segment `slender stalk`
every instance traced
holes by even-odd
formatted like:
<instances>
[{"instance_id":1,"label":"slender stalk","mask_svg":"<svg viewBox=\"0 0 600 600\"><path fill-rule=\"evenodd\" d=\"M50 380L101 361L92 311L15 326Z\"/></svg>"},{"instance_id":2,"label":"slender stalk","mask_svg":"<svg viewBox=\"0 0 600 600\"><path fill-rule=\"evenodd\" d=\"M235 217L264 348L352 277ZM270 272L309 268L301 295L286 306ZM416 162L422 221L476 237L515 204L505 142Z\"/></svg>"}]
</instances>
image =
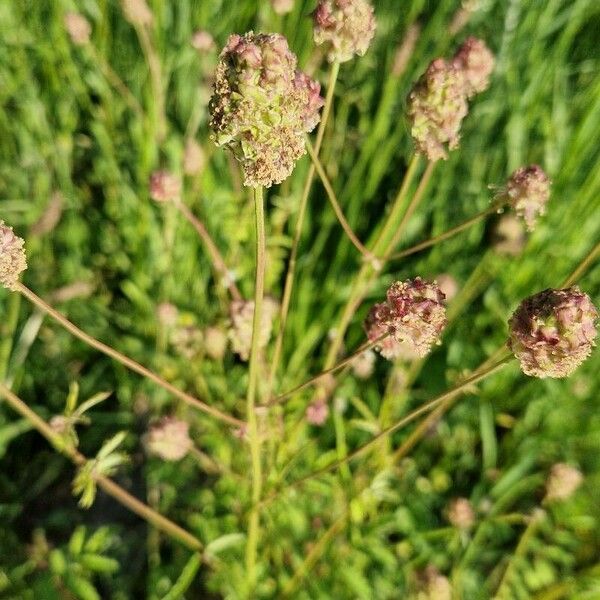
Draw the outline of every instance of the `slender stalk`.
<instances>
[{"instance_id":1,"label":"slender stalk","mask_svg":"<svg viewBox=\"0 0 600 600\"><path fill-rule=\"evenodd\" d=\"M564 288L571 286L584 274L589 267L600 255L600 242L598 242L584 258L568 278L562 283L561 287Z\"/></svg>"},{"instance_id":2,"label":"slender stalk","mask_svg":"<svg viewBox=\"0 0 600 600\"><path fill-rule=\"evenodd\" d=\"M262 474L260 450L260 444L255 407L258 388L258 371L260 366L259 343L263 303L266 254L263 188L258 186L254 191L255 201L256 231L256 277L254 303L253 328L249 364L249 381L247 393L247 412L248 432L250 443L252 470L252 507L249 518L246 552L246 566L249 589L252 595L256 582L256 559L258 542L260 530L260 515L257 507L261 497L262 485Z\"/></svg>"},{"instance_id":3,"label":"slender stalk","mask_svg":"<svg viewBox=\"0 0 600 600\"><path fill-rule=\"evenodd\" d=\"M417 244L398 253L393 254L388 258L392 260L400 259L413 254L446 240L463 231L482 220L489 215L498 212L505 203L504 201L493 204L488 208L460 224L450 229L445 232Z\"/></svg>"},{"instance_id":4,"label":"slender stalk","mask_svg":"<svg viewBox=\"0 0 600 600\"><path fill-rule=\"evenodd\" d=\"M502 358L488 368L478 371L452 388L425 403L398 421L382 430L367 442L343 458L332 462L325 466L284 486L280 491L297 487L323 474L336 469L362 455L380 440L409 424L420 416L436 408L447 400L460 394L466 389L502 369L513 358L511 354L507 352ZM269 500L278 495L274 494Z\"/></svg>"},{"instance_id":5,"label":"slender stalk","mask_svg":"<svg viewBox=\"0 0 600 600\"><path fill-rule=\"evenodd\" d=\"M0 326L0 381L4 382L7 376L9 363L13 346L13 338L18 322L21 296L17 294L11 294L7 299L8 306L6 310L5 315Z\"/></svg>"},{"instance_id":6,"label":"slender stalk","mask_svg":"<svg viewBox=\"0 0 600 600\"><path fill-rule=\"evenodd\" d=\"M346 219L339 203L332 185L311 143L307 138L306 144L310 157L327 193L328 198L339 221L346 234L352 243L357 249L367 260L371 261L375 260L375 256L364 246L353 231Z\"/></svg>"},{"instance_id":7,"label":"slender stalk","mask_svg":"<svg viewBox=\"0 0 600 600\"><path fill-rule=\"evenodd\" d=\"M214 270L221 276L223 285L228 289L231 295L234 300L242 300L241 292L231 277L230 272L218 248L201 220L197 218L185 204L178 199L174 204L182 215L196 230L205 245L211 260Z\"/></svg>"},{"instance_id":8,"label":"slender stalk","mask_svg":"<svg viewBox=\"0 0 600 600\"><path fill-rule=\"evenodd\" d=\"M101 475L93 475L99 487L123 505L149 523L183 544L190 549L196 551L201 551L203 547L202 543L194 536L172 521L138 500L110 479ZM87 461L86 457L73 448L64 445L61 439L48 424L45 420L40 417L24 402L2 383L0 381L0 394L13 409L32 424L38 432L50 442L53 447L72 460L77 466L81 466Z\"/></svg>"},{"instance_id":9,"label":"slender stalk","mask_svg":"<svg viewBox=\"0 0 600 600\"><path fill-rule=\"evenodd\" d=\"M129 369L145 377L186 403L224 422L237 427L245 426L244 422L215 408L180 390L156 374L132 359L109 346L97 340L80 329L60 313L39 297L22 283L17 283L17 290L42 311L50 316L73 335L92 347L120 363Z\"/></svg>"},{"instance_id":10,"label":"slender stalk","mask_svg":"<svg viewBox=\"0 0 600 600\"><path fill-rule=\"evenodd\" d=\"M284 287L281 306L278 333L276 338L267 387L267 398L271 395L275 379L280 362L285 332L296 270L298 251L310 192L315 173L315 165L311 163L307 175L302 193L294 235ZM314 149L316 156L319 154L333 102L334 92L339 72L339 62L334 62L331 67L325 104L317 133Z\"/></svg>"}]
</instances>

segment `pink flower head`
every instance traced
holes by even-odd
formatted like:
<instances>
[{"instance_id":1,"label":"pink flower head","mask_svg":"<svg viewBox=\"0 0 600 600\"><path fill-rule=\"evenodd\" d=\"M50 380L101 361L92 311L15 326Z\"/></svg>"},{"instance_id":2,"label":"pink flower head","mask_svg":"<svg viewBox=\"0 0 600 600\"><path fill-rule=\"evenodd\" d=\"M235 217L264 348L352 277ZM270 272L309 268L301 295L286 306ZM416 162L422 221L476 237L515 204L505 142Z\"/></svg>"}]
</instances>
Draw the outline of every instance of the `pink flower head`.
<instances>
[{"instance_id":1,"label":"pink flower head","mask_svg":"<svg viewBox=\"0 0 600 600\"><path fill-rule=\"evenodd\" d=\"M183 459L193 446L192 441L189 436L189 427L187 423L173 417L165 417L150 428L144 439L145 445L149 454L155 455L167 461L177 461Z\"/></svg>"},{"instance_id":2,"label":"pink flower head","mask_svg":"<svg viewBox=\"0 0 600 600\"><path fill-rule=\"evenodd\" d=\"M307 133L311 131L316 127L320 120L320 110L323 106L325 102L324 98L320 94L321 87L319 82L315 81L302 71L296 71L294 83L295 87L302 90L306 90L307 100L303 116L304 129Z\"/></svg>"},{"instance_id":3,"label":"pink flower head","mask_svg":"<svg viewBox=\"0 0 600 600\"><path fill-rule=\"evenodd\" d=\"M568 499L577 489L583 481L583 475L577 468L565 463L557 463L552 466L546 485L546 500L552 501L556 500L560 501Z\"/></svg>"},{"instance_id":4,"label":"pink flower head","mask_svg":"<svg viewBox=\"0 0 600 600\"><path fill-rule=\"evenodd\" d=\"M514 208L517 215L524 220L528 231L533 231L538 217L545 214L547 203L549 199L551 182L541 167L537 165L531 165L526 167L521 167L512 173L505 188L499 195L505 196L507 200Z\"/></svg>"},{"instance_id":5,"label":"pink flower head","mask_svg":"<svg viewBox=\"0 0 600 600\"><path fill-rule=\"evenodd\" d=\"M20 275L27 267L26 257L24 249L24 240L15 234L12 227L5 225L4 221L0 221L0 284L10 290L15 290Z\"/></svg>"},{"instance_id":6,"label":"pink flower head","mask_svg":"<svg viewBox=\"0 0 600 600\"><path fill-rule=\"evenodd\" d=\"M309 423L316 426L322 426L325 422L329 414L329 408L326 401L322 399L318 399L308 406L306 410L306 418Z\"/></svg>"},{"instance_id":7,"label":"pink flower head","mask_svg":"<svg viewBox=\"0 0 600 600\"><path fill-rule=\"evenodd\" d=\"M409 95L407 112L411 127L411 132L417 151L425 156L431 161L448 158L447 147L450 151L458 146L461 124L468 111L463 71L455 65L440 58L433 61L415 85Z\"/></svg>"},{"instance_id":8,"label":"pink flower head","mask_svg":"<svg viewBox=\"0 0 600 600\"><path fill-rule=\"evenodd\" d=\"M577 286L560 290L547 289L524 300L509 320L510 335L508 345L519 361L523 372L528 375L540 378L561 378L570 375L591 353L597 333L596 326L599 314L588 295L582 292Z\"/></svg>"},{"instance_id":9,"label":"pink flower head","mask_svg":"<svg viewBox=\"0 0 600 600\"><path fill-rule=\"evenodd\" d=\"M85 17L78 13L74 12L69 12L65 14L64 20L64 24L71 41L76 45L84 45L88 43L91 35L91 26Z\"/></svg>"},{"instance_id":10,"label":"pink flower head","mask_svg":"<svg viewBox=\"0 0 600 600\"><path fill-rule=\"evenodd\" d=\"M320 0L313 14L314 22L314 39L316 44L328 43L330 47L328 54L329 61L347 62L355 55L363 56L367 51L375 33L376 24L372 7L367 0Z\"/></svg>"},{"instance_id":11,"label":"pink flower head","mask_svg":"<svg viewBox=\"0 0 600 600\"><path fill-rule=\"evenodd\" d=\"M436 283L429 283L418 277L414 279L395 283L388 289L386 302L374 305L367 317L365 327L369 340L374 341L388 333L386 338L378 342L377 348L384 358L392 359L402 356L413 358L426 356L434 344L438 343L446 322L444 302L444 295Z\"/></svg>"},{"instance_id":12,"label":"pink flower head","mask_svg":"<svg viewBox=\"0 0 600 600\"><path fill-rule=\"evenodd\" d=\"M280 15L286 14L292 11L294 6L294 0L271 0L272 7L275 12Z\"/></svg>"},{"instance_id":13,"label":"pink flower head","mask_svg":"<svg viewBox=\"0 0 600 600\"><path fill-rule=\"evenodd\" d=\"M181 192L181 182L179 178L170 172L162 170L152 173L149 184L150 192L150 197L157 202L167 202L179 199Z\"/></svg>"},{"instance_id":14,"label":"pink flower head","mask_svg":"<svg viewBox=\"0 0 600 600\"><path fill-rule=\"evenodd\" d=\"M461 46L454 56L452 61L455 66L462 71L464 77L465 93L469 99L476 94L485 91L489 86L489 78L494 68L495 60L493 54L482 40L474 37L469 37Z\"/></svg>"}]
</instances>

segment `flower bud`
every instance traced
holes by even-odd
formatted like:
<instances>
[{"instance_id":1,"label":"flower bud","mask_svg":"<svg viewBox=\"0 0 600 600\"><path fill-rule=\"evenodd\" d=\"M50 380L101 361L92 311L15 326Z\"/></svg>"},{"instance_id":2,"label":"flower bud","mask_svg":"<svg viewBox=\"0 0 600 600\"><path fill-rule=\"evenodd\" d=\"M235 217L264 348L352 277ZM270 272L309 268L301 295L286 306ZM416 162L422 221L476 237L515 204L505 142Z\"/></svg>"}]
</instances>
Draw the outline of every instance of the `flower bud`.
<instances>
[{"instance_id":1,"label":"flower bud","mask_svg":"<svg viewBox=\"0 0 600 600\"><path fill-rule=\"evenodd\" d=\"M65 13L64 24L68 34L73 44L82 46L88 43L91 35L91 26L85 17L78 13L72 12Z\"/></svg>"},{"instance_id":2,"label":"flower bud","mask_svg":"<svg viewBox=\"0 0 600 600\"><path fill-rule=\"evenodd\" d=\"M189 427L187 423L173 417L165 417L152 426L144 437L144 443L148 453L159 457L167 461L177 461L182 459L192 449L193 445L192 441L189 436Z\"/></svg>"},{"instance_id":3,"label":"flower bud","mask_svg":"<svg viewBox=\"0 0 600 600\"><path fill-rule=\"evenodd\" d=\"M271 0L272 7L275 13L281 15L286 14L292 11L294 6L294 0Z\"/></svg>"},{"instance_id":4,"label":"flower bud","mask_svg":"<svg viewBox=\"0 0 600 600\"><path fill-rule=\"evenodd\" d=\"M251 32L243 36L232 35L221 54L216 71L214 92L209 105L211 127L214 132L213 138L217 145L229 148L242 167L244 174L244 184L251 187L262 186L268 187L275 183L279 183L289 176L297 160L306 153L304 135L315 127L319 120L318 112L321 104L318 84L296 71L297 58L289 49L286 39L278 34L255 34Z\"/></svg>"},{"instance_id":5,"label":"flower bud","mask_svg":"<svg viewBox=\"0 0 600 600\"><path fill-rule=\"evenodd\" d=\"M168 171L161 170L152 173L149 184L150 192L150 197L157 202L167 202L179 199L181 192L181 182L179 178Z\"/></svg>"},{"instance_id":6,"label":"flower bud","mask_svg":"<svg viewBox=\"0 0 600 600\"><path fill-rule=\"evenodd\" d=\"M403 355L413 357L423 357L427 355L434 344L438 343L446 322L444 302L444 295L436 283L429 283L418 277L414 279L395 283L387 290L387 301L374 306L367 316L365 327L369 340L374 341L384 334L389 334L386 338L378 343L376 348L385 358L392 359Z\"/></svg>"},{"instance_id":7,"label":"flower bud","mask_svg":"<svg viewBox=\"0 0 600 600\"><path fill-rule=\"evenodd\" d=\"M372 7L367 0L319 0L317 7L313 14L314 22L314 39L316 44L330 43L328 58L330 62L345 62L351 60L354 55L363 56L367 51L375 33L376 24Z\"/></svg>"},{"instance_id":8,"label":"flower bud","mask_svg":"<svg viewBox=\"0 0 600 600\"><path fill-rule=\"evenodd\" d=\"M233 351L238 354L241 360L247 361L249 357L251 349L253 324L254 310L254 301L235 300L231 304L230 310L231 326L229 332L229 337L231 341ZM271 335L273 321L278 309L277 301L265 296L262 307L261 325L258 335L259 335L258 344L259 348L264 348L267 344Z\"/></svg>"},{"instance_id":9,"label":"flower bud","mask_svg":"<svg viewBox=\"0 0 600 600\"><path fill-rule=\"evenodd\" d=\"M452 61L453 65L462 71L464 78L465 92L468 99L476 94L485 91L489 86L489 79L494 67L495 61L494 56L483 41L474 37L469 37L461 46L454 56Z\"/></svg>"},{"instance_id":10,"label":"flower bud","mask_svg":"<svg viewBox=\"0 0 600 600\"><path fill-rule=\"evenodd\" d=\"M199 30L194 33L192 37L191 44L194 49L201 53L205 52L209 52L215 48L215 42L213 36L207 31L203 30Z\"/></svg>"},{"instance_id":11,"label":"flower bud","mask_svg":"<svg viewBox=\"0 0 600 600\"><path fill-rule=\"evenodd\" d=\"M583 475L578 469L570 465L563 463L558 463L552 466L546 485L546 500L551 501L556 500L560 501L568 499L576 490L580 486L583 481Z\"/></svg>"},{"instance_id":12,"label":"flower bud","mask_svg":"<svg viewBox=\"0 0 600 600\"><path fill-rule=\"evenodd\" d=\"M432 62L413 88L409 95L407 112L411 127L411 133L418 152L425 155L430 162L448 158L446 144L450 151L458 146L461 123L468 111L463 71L440 57Z\"/></svg>"},{"instance_id":13,"label":"flower bud","mask_svg":"<svg viewBox=\"0 0 600 600\"><path fill-rule=\"evenodd\" d=\"M24 240L14 234L12 227L5 225L4 221L0 220L0 284L10 290L16 290L18 280L20 275L27 267L26 257L24 249Z\"/></svg>"},{"instance_id":14,"label":"flower bud","mask_svg":"<svg viewBox=\"0 0 600 600\"><path fill-rule=\"evenodd\" d=\"M306 410L306 418L307 422L313 425L318 426L322 426L325 422L329 414L329 408L326 401L322 399L318 399L308 406Z\"/></svg>"},{"instance_id":15,"label":"flower bud","mask_svg":"<svg viewBox=\"0 0 600 600\"><path fill-rule=\"evenodd\" d=\"M591 353L597 332L596 327L598 312L588 295L575 286L570 288L559 290L547 289L524 300L509 320L510 335L508 345L520 363L522 371L528 375L540 378L561 378L570 375Z\"/></svg>"},{"instance_id":16,"label":"flower bud","mask_svg":"<svg viewBox=\"0 0 600 600\"><path fill-rule=\"evenodd\" d=\"M546 205L549 199L551 181L539 165L531 165L516 170L509 179L504 190L500 192L499 197L504 197L514 208L517 215L524 220L528 231L533 231L538 216L546 214Z\"/></svg>"}]
</instances>

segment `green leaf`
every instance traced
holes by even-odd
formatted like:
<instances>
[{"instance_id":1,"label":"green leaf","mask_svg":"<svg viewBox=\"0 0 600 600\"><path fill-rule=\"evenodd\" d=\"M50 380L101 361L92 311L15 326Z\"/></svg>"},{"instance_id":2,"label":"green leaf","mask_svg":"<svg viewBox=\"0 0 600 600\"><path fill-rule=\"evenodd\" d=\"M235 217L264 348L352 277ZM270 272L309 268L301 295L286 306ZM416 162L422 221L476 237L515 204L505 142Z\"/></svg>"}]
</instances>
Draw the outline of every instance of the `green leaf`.
<instances>
[{"instance_id":1,"label":"green leaf","mask_svg":"<svg viewBox=\"0 0 600 600\"><path fill-rule=\"evenodd\" d=\"M175 600L180 599L190 586L201 564L202 560L201 555L195 552L190 558L183 569L178 579L168 593L164 596L162 600Z\"/></svg>"}]
</instances>

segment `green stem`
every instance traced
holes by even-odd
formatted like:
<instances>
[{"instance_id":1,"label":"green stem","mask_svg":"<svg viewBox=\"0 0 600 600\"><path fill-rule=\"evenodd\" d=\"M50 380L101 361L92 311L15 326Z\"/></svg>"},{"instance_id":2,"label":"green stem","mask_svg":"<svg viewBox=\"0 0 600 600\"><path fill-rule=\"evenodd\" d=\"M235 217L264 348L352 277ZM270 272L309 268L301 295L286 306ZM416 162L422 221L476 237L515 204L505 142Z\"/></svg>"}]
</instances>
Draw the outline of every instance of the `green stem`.
<instances>
[{"instance_id":1,"label":"green stem","mask_svg":"<svg viewBox=\"0 0 600 600\"><path fill-rule=\"evenodd\" d=\"M19 294L12 294L7 298L8 306L2 325L0 325L0 337L2 340L0 344L0 381L4 383L8 371L8 367L13 345L13 338L18 322L20 304L21 298Z\"/></svg>"},{"instance_id":2,"label":"green stem","mask_svg":"<svg viewBox=\"0 0 600 600\"><path fill-rule=\"evenodd\" d=\"M256 270L253 325L251 348L249 363L249 380L247 394L247 411L248 433L250 443L252 470L252 507L249 518L246 552L246 566L249 592L252 596L256 583L256 563L257 549L260 530L260 515L257 507L261 497L262 479L262 474L260 450L260 442L255 409L258 387L258 373L260 365L259 346L264 288L266 254L263 187L257 187L254 192L255 202L256 230Z\"/></svg>"},{"instance_id":3,"label":"green stem","mask_svg":"<svg viewBox=\"0 0 600 600\"><path fill-rule=\"evenodd\" d=\"M275 343L267 389L267 398L271 395L275 379L280 362L285 332L296 270L298 252L310 191L315 173L315 165L311 163L307 175L302 193L286 277L281 305L278 334ZM314 149L317 158L319 154L333 102L334 92L339 72L339 62L334 62L331 67L326 98L321 120L317 133Z\"/></svg>"},{"instance_id":4,"label":"green stem","mask_svg":"<svg viewBox=\"0 0 600 600\"><path fill-rule=\"evenodd\" d=\"M598 242L590 251L568 278L565 280L561 286L561 288L565 288L570 286L577 282L577 281L585 272L588 268L600 255L600 242Z\"/></svg>"}]
</instances>

